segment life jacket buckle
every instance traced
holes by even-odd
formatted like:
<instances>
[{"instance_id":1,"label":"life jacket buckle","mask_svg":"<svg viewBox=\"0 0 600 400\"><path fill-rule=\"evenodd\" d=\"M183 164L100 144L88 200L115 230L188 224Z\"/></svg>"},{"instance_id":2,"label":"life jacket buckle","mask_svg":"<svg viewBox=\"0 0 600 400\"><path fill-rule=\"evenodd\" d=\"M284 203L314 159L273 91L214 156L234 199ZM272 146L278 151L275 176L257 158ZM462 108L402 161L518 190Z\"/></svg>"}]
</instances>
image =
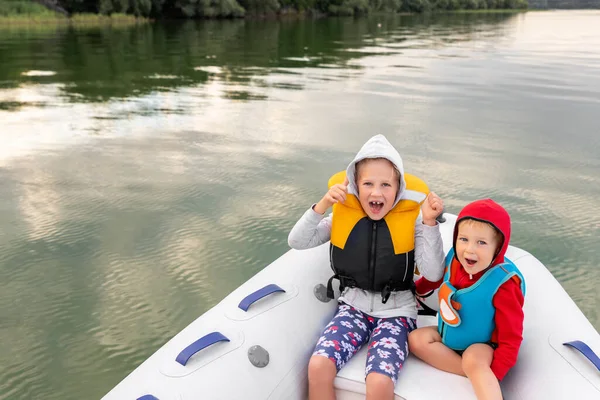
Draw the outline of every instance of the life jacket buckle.
<instances>
[{"instance_id":1,"label":"life jacket buckle","mask_svg":"<svg viewBox=\"0 0 600 400\"><path fill-rule=\"evenodd\" d=\"M386 304L388 300L391 295L391 288L390 284L385 284L387 285L383 288L381 293L382 297L382 303L385 304Z\"/></svg>"}]
</instances>

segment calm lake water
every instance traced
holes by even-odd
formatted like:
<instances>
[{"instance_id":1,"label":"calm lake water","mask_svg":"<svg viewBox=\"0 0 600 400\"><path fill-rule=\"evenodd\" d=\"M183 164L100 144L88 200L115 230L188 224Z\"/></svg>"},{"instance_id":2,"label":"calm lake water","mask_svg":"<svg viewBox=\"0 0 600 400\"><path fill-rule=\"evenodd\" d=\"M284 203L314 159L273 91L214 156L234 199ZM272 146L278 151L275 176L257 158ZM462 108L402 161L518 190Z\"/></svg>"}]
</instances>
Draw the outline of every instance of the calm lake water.
<instances>
[{"instance_id":1,"label":"calm lake water","mask_svg":"<svg viewBox=\"0 0 600 400\"><path fill-rule=\"evenodd\" d=\"M406 16L308 21L222 21L143 25L119 29L0 28L0 399L89 399L101 397L172 336L288 249L286 237L298 216L324 193L328 176L344 167L368 136L383 132L403 155L406 170L424 178L454 213L471 200L489 196L504 204L514 218L512 243L529 251L545 263L596 328L600 329L600 153L600 12L575 11L422 17Z\"/></svg>"}]
</instances>

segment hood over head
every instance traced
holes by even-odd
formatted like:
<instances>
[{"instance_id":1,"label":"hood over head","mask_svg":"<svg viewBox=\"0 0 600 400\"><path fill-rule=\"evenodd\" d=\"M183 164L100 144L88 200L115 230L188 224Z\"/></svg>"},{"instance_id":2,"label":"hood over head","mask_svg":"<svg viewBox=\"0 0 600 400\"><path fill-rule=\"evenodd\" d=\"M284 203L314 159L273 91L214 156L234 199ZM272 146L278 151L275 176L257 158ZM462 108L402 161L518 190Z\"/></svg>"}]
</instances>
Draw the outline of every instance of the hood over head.
<instances>
[{"instance_id":1,"label":"hood over head","mask_svg":"<svg viewBox=\"0 0 600 400\"><path fill-rule=\"evenodd\" d=\"M363 159L372 158L384 158L390 161L396 167L400 174L400 183L398 192L395 199L394 206L398 203L405 191L406 187L404 176L404 171L402 159L398 152L383 135L379 134L372 137L364 144L355 157L346 169L346 175L348 179L348 193L358 196L358 192L356 184L356 164Z\"/></svg>"},{"instance_id":2,"label":"hood over head","mask_svg":"<svg viewBox=\"0 0 600 400\"><path fill-rule=\"evenodd\" d=\"M482 199L470 203L463 208L459 214L454 228L453 245L455 251L459 221L466 219L472 219L488 223L494 226L503 236L503 241L492 262L491 266L503 263L506 251L510 240L511 230L511 223L509 214L502 206L490 199ZM455 257L456 259L456 250Z\"/></svg>"}]
</instances>

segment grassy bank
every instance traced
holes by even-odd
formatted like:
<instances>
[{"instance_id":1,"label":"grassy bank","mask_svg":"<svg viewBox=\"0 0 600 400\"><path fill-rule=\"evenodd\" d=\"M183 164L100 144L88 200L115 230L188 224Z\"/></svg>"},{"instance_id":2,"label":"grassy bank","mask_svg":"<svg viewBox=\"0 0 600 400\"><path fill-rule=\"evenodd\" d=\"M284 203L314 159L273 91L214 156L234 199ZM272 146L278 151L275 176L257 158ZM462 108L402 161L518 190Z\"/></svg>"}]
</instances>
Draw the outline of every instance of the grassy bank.
<instances>
[{"instance_id":1,"label":"grassy bank","mask_svg":"<svg viewBox=\"0 0 600 400\"><path fill-rule=\"evenodd\" d=\"M110 16L106 16L97 14L75 14L70 17L49 11L44 13L28 14L0 15L0 28L7 26L36 24L55 25L59 25L92 26L117 25L129 25L148 22L151 20L144 18L136 18L135 16L123 14L114 14Z\"/></svg>"},{"instance_id":2,"label":"grassy bank","mask_svg":"<svg viewBox=\"0 0 600 400\"><path fill-rule=\"evenodd\" d=\"M31 0L0 0L0 27L12 25L19 25L48 24L52 25L61 24L68 24L90 26L111 24L126 25L149 21L145 18L136 18L134 15L113 13L111 16L89 13L74 14L70 17L65 16Z\"/></svg>"}]
</instances>

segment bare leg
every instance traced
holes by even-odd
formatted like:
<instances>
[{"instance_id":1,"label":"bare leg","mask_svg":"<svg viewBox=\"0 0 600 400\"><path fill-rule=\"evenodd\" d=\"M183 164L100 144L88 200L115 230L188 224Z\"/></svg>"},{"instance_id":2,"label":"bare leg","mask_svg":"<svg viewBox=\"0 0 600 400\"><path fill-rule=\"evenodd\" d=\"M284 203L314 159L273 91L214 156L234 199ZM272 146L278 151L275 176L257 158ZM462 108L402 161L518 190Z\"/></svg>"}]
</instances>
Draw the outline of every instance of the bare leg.
<instances>
[{"instance_id":1,"label":"bare leg","mask_svg":"<svg viewBox=\"0 0 600 400\"><path fill-rule=\"evenodd\" d=\"M502 395L499 383L490 366L493 359L493 354L494 350L489 345L477 343L470 346L464 352L462 359L462 367L471 382L478 400L502 400Z\"/></svg>"},{"instance_id":2,"label":"bare leg","mask_svg":"<svg viewBox=\"0 0 600 400\"><path fill-rule=\"evenodd\" d=\"M438 327L430 326L417 329L409 334L409 344L410 352L422 360L438 369L455 374L463 376L467 376L463 368L463 364L461 356L454 351L443 344L442 339L437 330Z\"/></svg>"},{"instance_id":3,"label":"bare leg","mask_svg":"<svg viewBox=\"0 0 600 400\"><path fill-rule=\"evenodd\" d=\"M367 375L366 382L366 400L394 400L394 384L391 378L387 375L375 372L372 372Z\"/></svg>"},{"instance_id":4,"label":"bare leg","mask_svg":"<svg viewBox=\"0 0 600 400\"><path fill-rule=\"evenodd\" d=\"M323 356L315 355L310 358L308 369L309 393L309 400L335 400L335 394L333 382L337 373L336 366L333 361L328 358Z\"/></svg>"}]
</instances>

